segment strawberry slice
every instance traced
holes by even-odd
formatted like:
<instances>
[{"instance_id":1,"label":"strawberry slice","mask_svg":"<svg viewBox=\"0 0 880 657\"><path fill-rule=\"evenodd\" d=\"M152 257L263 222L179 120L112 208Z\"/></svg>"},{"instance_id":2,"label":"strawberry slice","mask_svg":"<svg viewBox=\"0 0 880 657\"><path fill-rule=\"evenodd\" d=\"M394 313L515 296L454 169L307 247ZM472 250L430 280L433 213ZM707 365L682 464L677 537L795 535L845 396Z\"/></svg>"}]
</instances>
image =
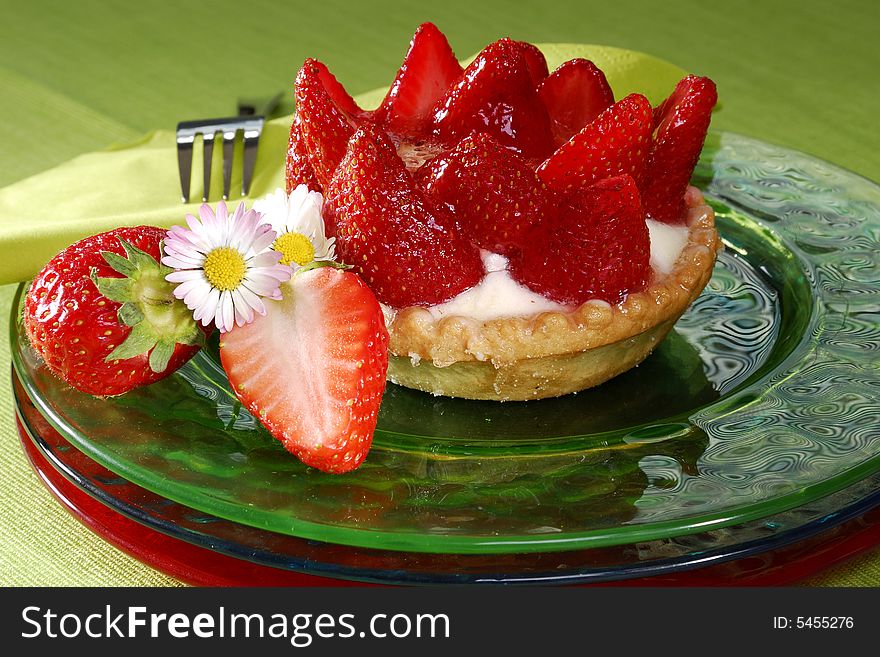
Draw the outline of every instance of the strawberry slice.
<instances>
[{"instance_id":1,"label":"strawberry slice","mask_svg":"<svg viewBox=\"0 0 880 657\"><path fill-rule=\"evenodd\" d=\"M436 158L418 170L416 177L429 199L436 205L442 204L454 213L460 232L481 248L497 253L508 254L519 246L523 232L539 218L554 211L555 207L548 192L528 162L484 133L477 133L464 139L452 150Z\"/></svg>"},{"instance_id":2,"label":"strawberry slice","mask_svg":"<svg viewBox=\"0 0 880 657\"><path fill-rule=\"evenodd\" d=\"M348 110L357 110L357 106L350 99L324 65L312 59L307 59L298 73L295 83L295 95L302 142L318 182L322 189L326 187L345 151L348 140L354 131L354 116Z\"/></svg>"},{"instance_id":3,"label":"strawberry slice","mask_svg":"<svg viewBox=\"0 0 880 657\"><path fill-rule=\"evenodd\" d=\"M268 304L266 316L258 316L253 323L234 328L223 336L220 346L221 361L235 393L244 406L293 454L308 465L330 473L343 473L358 468L369 450L385 385L388 356L387 347L388 337L380 305L362 280L353 273L330 267L322 267L299 273L282 286L283 300Z\"/></svg>"},{"instance_id":4,"label":"strawberry slice","mask_svg":"<svg viewBox=\"0 0 880 657\"><path fill-rule=\"evenodd\" d=\"M385 98L373 116L375 121L393 133L415 139L421 136L426 126L430 110L460 76L463 70L445 36L434 24L427 22L421 25L414 34L405 58Z\"/></svg>"},{"instance_id":5,"label":"strawberry slice","mask_svg":"<svg viewBox=\"0 0 880 657\"><path fill-rule=\"evenodd\" d=\"M537 89L539 86L549 74L549 69L545 57L538 47L530 43L522 41L509 41L513 46L519 50L524 60L534 87Z\"/></svg>"},{"instance_id":6,"label":"strawberry slice","mask_svg":"<svg viewBox=\"0 0 880 657\"><path fill-rule=\"evenodd\" d=\"M562 303L579 304L592 299L600 299L612 304L620 302L627 294L644 289L650 275L650 241L637 187L631 176L623 175L602 180L588 188L578 197L579 205L563 209L555 216L547 216L527 233L522 252L509 260L512 277L534 291Z\"/></svg>"},{"instance_id":7,"label":"strawberry slice","mask_svg":"<svg viewBox=\"0 0 880 657\"><path fill-rule=\"evenodd\" d=\"M396 308L439 303L478 283L483 273L478 249L460 236L449 217L439 210L431 207L413 180L388 137L373 125L364 125L353 136L347 152L327 190L325 205L327 224L335 226L337 255L345 262L353 265L382 302Z\"/></svg>"},{"instance_id":8,"label":"strawberry slice","mask_svg":"<svg viewBox=\"0 0 880 657\"><path fill-rule=\"evenodd\" d=\"M331 99L336 106L351 117L358 118L366 113L361 109L343 86L324 64L316 60L311 60L315 69L316 69L318 78Z\"/></svg>"},{"instance_id":9,"label":"strawberry slice","mask_svg":"<svg viewBox=\"0 0 880 657\"><path fill-rule=\"evenodd\" d=\"M539 176L552 189L562 192L579 191L602 179L628 173L639 186L643 180L652 131L652 111L649 101L641 94L631 94L602 112L599 116L563 145L537 169Z\"/></svg>"},{"instance_id":10,"label":"strawberry slice","mask_svg":"<svg viewBox=\"0 0 880 657\"><path fill-rule=\"evenodd\" d=\"M529 69L520 48L509 40L500 40L486 47L465 70L461 77L436 104L432 111L432 133L439 141L451 146L475 131L486 132L504 146L510 146L527 157L544 158L552 151L553 145L549 117L537 94Z\"/></svg>"},{"instance_id":11,"label":"strawberry slice","mask_svg":"<svg viewBox=\"0 0 880 657\"><path fill-rule=\"evenodd\" d=\"M538 89L538 93L546 108L551 119L553 133L557 145L562 145L591 122L602 112L614 103L613 93L603 72L588 60L578 58L565 62L543 81Z\"/></svg>"},{"instance_id":12,"label":"strawberry slice","mask_svg":"<svg viewBox=\"0 0 880 657\"><path fill-rule=\"evenodd\" d=\"M322 191L309 160L302 138L298 113L292 121L286 158L285 171L286 190L288 194L296 187L301 184L306 184L311 191Z\"/></svg>"},{"instance_id":13,"label":"strawberry slice","mask_svg":"<svg viewBox=\"0 0 880 657\"><path fill-rule=\"evenodd\" d=\"M717 91L714 82L708 78L689 75L680 81L671 95L654 112L655 139L649 154L643 196L646 209L651 216L660 221L673 224L685 222L684 195L701 152L710 122L712 109L717 101Z\"/></svg>"}]
</instances>

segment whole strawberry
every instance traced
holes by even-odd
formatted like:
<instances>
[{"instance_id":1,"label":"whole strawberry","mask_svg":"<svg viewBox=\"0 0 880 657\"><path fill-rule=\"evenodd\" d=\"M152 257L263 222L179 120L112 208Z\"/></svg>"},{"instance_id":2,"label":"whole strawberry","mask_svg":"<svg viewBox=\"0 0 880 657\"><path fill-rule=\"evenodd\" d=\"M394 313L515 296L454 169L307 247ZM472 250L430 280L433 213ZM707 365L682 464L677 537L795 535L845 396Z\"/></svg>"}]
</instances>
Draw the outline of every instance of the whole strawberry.
<instances>
[{"instance_id":1,"label":"whole strawberry","mask_svg":"<svg viewBox=\"0 0 880 657\"><path fill-rule=\"evenodd\" d=\"M76 389L95 396L115 396L166 377L192 357L204 342L204 334L183 302L172 296L174 285L164 280L172 270L158 262L165 230L158 227L140 226L121 228L86 238L68 247L52 259L32 282L25 301L24 323L30 342L52 372Z\"/></svg>"}]
</instances>

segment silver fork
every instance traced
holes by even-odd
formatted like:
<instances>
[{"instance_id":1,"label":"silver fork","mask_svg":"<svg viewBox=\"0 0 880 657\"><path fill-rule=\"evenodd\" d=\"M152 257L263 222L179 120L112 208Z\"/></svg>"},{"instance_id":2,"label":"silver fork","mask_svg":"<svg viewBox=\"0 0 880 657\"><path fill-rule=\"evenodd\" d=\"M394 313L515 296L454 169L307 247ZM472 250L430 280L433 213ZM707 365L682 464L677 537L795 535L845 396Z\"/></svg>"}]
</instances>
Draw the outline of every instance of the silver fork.
<instances>
[{"instance_id":1,"label":"silver fork","mask_svg":"<svg viewBox=\"0 0 880 657\"><path fill-rule=\"evenodd\" d=\"M243 133L243 163L241 196L247 195L252 180L259 140L265 120L278 106L283 94L279 93L269 99L260 101L238 100L238 116L225 118L185 121L178 123L176 133L179 173L183 203L189 202L190 191L193 148L197 136L201 136L203 143L203 203L209 198L213 151L218 132L222 136L223 158L223 199L228 200L230 190L235 141L239 132Z\"/></svg>"},{"instance_id":2,"label":"silver fork","mask_svg":"<svg viewBox=\"0 0 880 657\"><path fill-rule=\"evenodd\" d=\"M222 134L223 162L223 200L228 199L231 185L231 176L235 141L238 133L243 132L243 164L241 196L247 195L251 183L260 135L265 121L263 116L256 115L180 122L177 126L176 136L179 171L183 203L189 202L193 149L196 136L201 135L203 142L203 193L202 200L206 202L209 197L213 150L217 133Z\"/></svg>"}]
</instances>

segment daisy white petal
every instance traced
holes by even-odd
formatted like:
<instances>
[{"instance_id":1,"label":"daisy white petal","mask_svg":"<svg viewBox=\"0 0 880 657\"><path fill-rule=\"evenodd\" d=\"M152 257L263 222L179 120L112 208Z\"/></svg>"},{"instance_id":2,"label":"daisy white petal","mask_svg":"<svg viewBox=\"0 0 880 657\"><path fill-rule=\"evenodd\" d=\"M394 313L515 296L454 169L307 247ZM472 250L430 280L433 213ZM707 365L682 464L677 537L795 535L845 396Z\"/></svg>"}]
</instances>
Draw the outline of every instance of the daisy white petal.
<instances>
[{"instance_id":1,"label":"daisy white petal","mask_svg":"<svg viewBox=\"0 0 880 657\"><path fill-rule=\"evenodd\" d=\"M269 248L275 241L277 236L276 232L266 225L260 225L256 230L260 232L255 232L254 239L251 245L251 249L254 253L258 254Z\"/></svg>"},{"instance_id":2,"label":"daisy white petal","mask_svg":"<svg viewBox=\"0 0 880 657\"><path fill-rule=\"evenodd\" d=\"M270 225L276 233L281 233L286 232L287 210L287 196L283 189L277 188L275 191L260 199L253 202L253 209L261 215L261 222Z\"/></svg>"},{"instance_id":3,"label":"daisy white petal","mask_svg":"<svg viewBox=\"0 0 880 657\"><path fill-rule=\"evenodd\" d=\"M204 261L204 254L199 251L191 250L174 249L170 245L165 245L165 257L172 258L180 262L188 264L182 266L170 265L179 268L191 267L196 268L201 267Z\"/></svg>"},{"instance_id":4,"label":"daisy white petal","mask_svg":"<svg viewBox=\"0 0 880 657\"><path fill-rule=\"evenodd\" d=\"M220 303L218 307L218 311L221 315L221 321L216 323L218 328L221 332L227 332L233 328L234 324L234 308L232 296L232 292L227 290L222 293Z\"/></svg>"},{"instance_id":5,"label":"daisy white petal","mask_svg":"<svg viewBox=\"0 0 880 657\"><path fill-rule=\"evenodd\" d=\"M187 270L200 266L200 261L190 258L182 259L176 256L169 256L162 257L161 262L166 266L181 270Z\"/></svg>"},{"instance_id":6,"label":"daisy white petal","mask_svg":"<svg viewBox=\"0 0 880 657\"><path fill-rule=\"evenodd\" d=\"M194 310L194 319L202 322L206 326L213 321L220 297L220 292L215 288L210 288L208 295L202 301Z\"/></svg>"},{"instance_id":7,"label":"daisy white petal","mask_svg":"<svg viewBox=\"0 0 880 657\"><path fill-rule=\"evenodd\" d=\"M190 235L190 231L178 225L173 225L166 234L166 244L175 244L180 243L179 248L183 248L197 246L192 240Z\"/></svg>"},{"instance_id":8,"label":"daisy white petal","mask_svg":"<svg viewBox=\"0 0 880 657\"><path fill-rule=\"evenodd\" d=\"M253 309L247 303L241 294L242 286L231 292L232 301L236 326L242 326L253 321L254 317Z\"/></svg>"},{"instance_id":9,"label":"daisy white petal","mask_svg":"<svg viewBox=\"0 0 880 657\"><path fill-rule=\"evenodd\" d=\"M165 279L170 282L176 282L181 283L196 280L205 280L200 270L178 270L171 273L166 276Z\"/></svg>"},{"instance_id":10,"label":"daisy white petal","mask_svg":"<svg viewBox=\"0 0 880 657\"><path fill-rule=\"evenodd\" d=\"M262 301L260 297L250 290L246 285L241 285L236 291L241 297L243 302L247 304L251 309L261 315L265 316L267 312L266 306Z\"/></svg>"},{"instance_id":11,"label":"daisy white petal","mask_svg":"<svg viewBox=\"0 0 880 657\"><path fill-rule=\"evenodd\" d=\"M231 299L231 304L233 319L233 326L242 326L248 322L246 310L249 310L242 300L241 301L237 290L233 290L229 292ZM254 314L251 311L251 322Z\"/></svg>"},{"instance_id":12,"label":"daisy white petal","mask_svg":"<svg viewBox=\"0 0 880 657\"><path fill-rule=\"evenodd\" d=\"M255 267L269 267L277 264L281 256L280 252L268 250L270 251L265 251L255 256L250 260L250 264Z\"/></svg>"},{"instance_id":13,"label":"daisy white petal","mask_svg":"<svg viewBox=\"0 0 880 657\"><path fill-rule=\"evenodd\" d=\"M217 206L217 208L213 215L217 219L220 224L226 224L229 218L227 205L226 205L225 201L220 201ZM207 207L210 209L210 206Z\"/></svg>"},{"instance_id":14,"label":"daisy white petal","mask_svg":"<svg viewBox=\"0 0 880 657\"><path fill-rule=\"evenodd\" d=\"M245 212L244 203L240 203L231 219L230 226L229 243L237 244L241 248L247 252L251 241L254 228L258 223L256 218L252 218L252 214L258 216L250 211Z\"/></svg>"},{"instance_id":15,"label":"daisy white petal","mask_svg":"<svg viewBox=\"0 0 880 657\"><path fill-rule=\"evenodd\" d=\"M182 298L186 306L192 310L200 308L209 301L211 290L210 286L205 281L201 281L189 289L182 292L186 292ZM181 284L180 288L184 287Z\"/></svg>"},{"instance_id":16,"label":"daisy white petal","mask_svg":"<svg viewBox=\"0 0 880 657\"><path fill-rule=\"evenodd\" d=\"M214 216L210 206L204 204L200 207L198 218L191 214L186 214L186 222L190 230L189 238L197 244L201 245L202 243L209 244L208 240L208 232L207 227Z\"/></svg>"},{"instance_id":17,"label":"daisy white petal","mask_svg":"<svg viewBox=\"0 0 880 657\"><path fill-rule=\"evenodd\" d=\"M277 288L282 281L289 279L285 276L283 279L281 273L275 273L272 269L266 268L261 270L255 270L248 273L245 278L249 288L253 291L262 296L268 295L272 289Z\"/></svg>"}]
</instances>

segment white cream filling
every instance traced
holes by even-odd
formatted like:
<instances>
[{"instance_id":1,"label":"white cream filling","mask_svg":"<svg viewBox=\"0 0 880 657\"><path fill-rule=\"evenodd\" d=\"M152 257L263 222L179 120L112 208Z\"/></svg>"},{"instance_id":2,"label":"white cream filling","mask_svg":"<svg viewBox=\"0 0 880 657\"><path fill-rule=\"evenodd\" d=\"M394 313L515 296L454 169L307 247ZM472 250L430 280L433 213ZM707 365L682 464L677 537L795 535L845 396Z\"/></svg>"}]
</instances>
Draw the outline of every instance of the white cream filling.
<instances>
[{"instance_id":1,"label":"white cream filling","mask_svg":"<svg viewBox=\"0 0 880 657\"><path fill-rule=\"evenodd\" d=\"M488 321L501 318L532 315L542 312L565 312L572 309L535 293L513 279L508 270L508 261L504 256L486 251L480 251L486 274L479 284L462 292L448 301L427 308L435 320L450 316L463 316L479 321ZM646 222L649 231L650 243L650 265L658 274L665 275L672 271L673 267L688 239L688 228L684 226L673 226L649 219ZM387 322L393 321L394 311L383 306ZM608 305L599 299L590 302Z\"/></svg>"},{"instance_id":2,"label":"white cream filling","mask_svg":"<svg viewBox=\"0 0 880 657\"><path fill-rule=\"evenodd\" d=\"M688 239L688 228L684 226L666 224L649 218L646 222L648 228L650 240L650 265L658 273L665 275L671 272L678 258Z\"/></svg>"},{"instance_id":3,"label":"white cream filling","mask_svg":"<svg viewBox=\"0 0 880 657\"><path fill-rule=\"evenodd\" d=\"M535 293L513 279L508 270L508 261L504 256L483 250L481 254L486 274L479 284L462 292L450 300L427 308L436 321L448 316L466 316L481 322L504 317L535 314L540 312L565 311L567 307Z\"/></svg>"}]
</instances>

